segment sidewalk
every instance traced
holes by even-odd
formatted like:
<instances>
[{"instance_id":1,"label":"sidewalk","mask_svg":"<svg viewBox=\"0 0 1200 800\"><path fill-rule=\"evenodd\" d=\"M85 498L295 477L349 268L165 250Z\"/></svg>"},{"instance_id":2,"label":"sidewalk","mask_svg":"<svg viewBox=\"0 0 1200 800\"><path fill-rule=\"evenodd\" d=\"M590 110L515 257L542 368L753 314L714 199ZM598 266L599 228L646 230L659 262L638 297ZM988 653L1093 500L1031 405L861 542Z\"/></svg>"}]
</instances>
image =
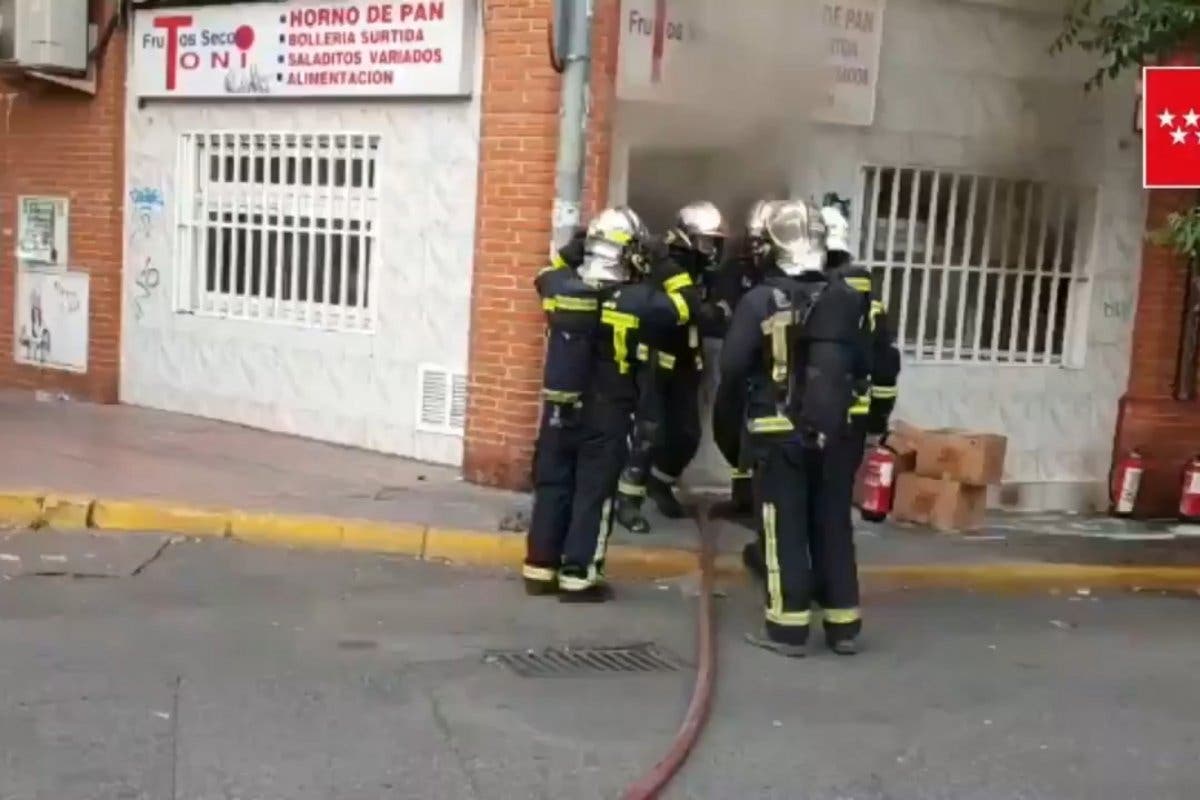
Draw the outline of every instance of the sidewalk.
<instances>
[{"instance_id":1,"label":"sidewalk","mask_svg":"<svg viewBox=\"0 0 1200 800\"><path fill-rule=\"evenodd\" d=\"M0 522L231 536L252 542L393 552L435 560L515 566L521 560L522 536L500 530L501 520L529 502L526 496L464 484L455 470L187 416L137 408L39 400L29 393L0 392ZM1076 580L1101 585L1110 569L1121 571L1120 582L1149 586L1167 580L1177 586L1200 587L1200 538L1188 527L1049 515L996 515L979 535L955 536L890 525L859 525L858 540L863 572L915 581L990 582ZM694 568L697 537L693 522L654 519L656 533L640 537L617 531L611 556L614 572L652 577L686 574ZM724 523L717 526L723 572L738 572L736 554L749 536L743 528ZM1142 567L1165 570L1153 581Z\"/></svg>"}]
</instances>

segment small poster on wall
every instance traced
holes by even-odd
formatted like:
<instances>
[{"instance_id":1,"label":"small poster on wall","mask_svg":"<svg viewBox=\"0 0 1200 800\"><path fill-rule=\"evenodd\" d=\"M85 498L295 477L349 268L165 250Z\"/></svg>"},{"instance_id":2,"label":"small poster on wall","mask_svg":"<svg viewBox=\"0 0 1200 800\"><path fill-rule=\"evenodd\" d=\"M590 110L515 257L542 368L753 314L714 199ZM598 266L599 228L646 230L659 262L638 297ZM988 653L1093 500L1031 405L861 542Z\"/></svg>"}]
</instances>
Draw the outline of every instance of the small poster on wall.
<instances>
[{"instance_id":1,"label":"small poster on wall","mask_svg":"<svg viewBox=\"0 0 1200 800\"><path fill-rule=\"evenodd\" d=\"M87 372L89 329L89 277L87 273L72 271L59 273L18 270L15 303L14 358L17 363L81 373Z\"/></svg>"},{"instance_id":2,"label":"small poster on wall","mask_svg":"<svg viewBox=\"0 0 1200 800\"><path fill-rule=\"evenodd\" d=\"M21 196L18 202L17 258L22 268L31 269L54 269L65 270L68 262L67 244L69 240L68 224L69 218L69 201L63 197Z\"/></svg>"}]
</instances>

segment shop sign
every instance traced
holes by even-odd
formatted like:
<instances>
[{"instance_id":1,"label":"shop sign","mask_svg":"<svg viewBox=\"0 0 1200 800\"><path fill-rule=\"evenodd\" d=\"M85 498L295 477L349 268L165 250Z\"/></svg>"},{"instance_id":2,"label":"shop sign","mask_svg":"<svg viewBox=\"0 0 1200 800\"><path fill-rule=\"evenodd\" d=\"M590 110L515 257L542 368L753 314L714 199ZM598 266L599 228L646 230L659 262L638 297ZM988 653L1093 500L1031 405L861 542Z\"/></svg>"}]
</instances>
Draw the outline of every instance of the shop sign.
<instances>
[{"instance_id":1,"label":"shop sign","mask_svg":"<svg viewBox=\"0 0 1200 800\"><path fill-rule=\"evenodd\" d=\"M788 49L796 46L795 30L771 30L768 13L760 13L759 20L741 21L729 16L739 14L738 5L721 3L698 4L684 0L622 0L617 93L619 99L684 104L712 104L713 71L744 70L744 84L750 92L753 81L769 87L773 68L784 72L794 64L794 56ZM815 45L825 50L823 100L813 115L819 121L845 125L870 126L874 118L885 0L845 0L821 3L815 20L820 32ZM732 43L741 53L725 53Z\"/></svg>"},{"instance_id":2,"label":"shop sign","mask_svg":"<svg viewBox=\"0 0 1200 800\"><path fill-rule=\"evenodd\" d=\"M448 0L433 2L308 2L256 3L136 11L134 21L132 83L137 96L147 98L393 97L404 96L440 97L469 96L472 88L475 0Z\"/></svg>"}]
</instances>

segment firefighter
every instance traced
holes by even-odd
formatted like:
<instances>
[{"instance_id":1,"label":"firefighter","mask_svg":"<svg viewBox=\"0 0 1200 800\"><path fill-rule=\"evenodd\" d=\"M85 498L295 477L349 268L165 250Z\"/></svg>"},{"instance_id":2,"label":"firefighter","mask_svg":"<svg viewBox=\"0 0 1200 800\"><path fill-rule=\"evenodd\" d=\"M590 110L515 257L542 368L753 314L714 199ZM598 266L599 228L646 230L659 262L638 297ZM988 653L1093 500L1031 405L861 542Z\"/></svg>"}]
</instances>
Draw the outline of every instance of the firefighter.
<instances>
[{"instance_id":1,"label":"firefighter","mask_svg":"<svg viewBox=\"0 0 1200 800\"><path fill-rule=\"evenodd\" d=\"M603 571L617 481L626 457L628 424L636 404L635 357L641 336L657 336L690 323L698 306L697 291L689 275L664 257L665 247L655 247L635 213L626 207L603 210L588 226L582 262L577 270L559 267L542 271L535 283L550 321L543 380L543 413L535 454L535 492L523 576L528 594L558 594L564 602L603 602L611 597Z\"/></svg>"},{"instance_id":2,"label":"firefighter","mask_svg":"<svg viewBox=\"0 0 1200 800\"><path fill-rule=\"evenodd\" d=\"M639 348L641 394L632 433L630 457L619 483L617 518L622 526L635 533L647 533L651 527L642 512L642 501L648 496L666 518L682 518L685 512L673 489L698 450L702 434L699 399L704 367L702 337L721 336L728 321L728 307L716 304L711 296L712 281L723 255L727 232L721 211L711 202L695 202L682 208L664 239L670 259L692 277L700 293L701 305L691 323L660 339L645 337Z\"/></svg>"},{"instance_id":3,"label":"firefighter","mask_svg":"<svg viewBox=\"0 0 1200 800\"><path fill-rule=\"evenodd\" d=\"M730 499L714 505L710 514L715 518L737 519L753 526L754 512L751 451L746 442L745 396L732 393L724 403L714 403L712 421L714 440L731 469L731 484ZM738 252L722 265L715 282L714 295L716 302L730 317L743 296L761 281L770 250L766 234L766 221L774 201L760 200L754 204L747 216L745 231ZM723 329L719 338L725 337Z\"/></svg>"},{"instance_id":4,"label":"firefighter","mask_svg":"<svg viewBox=\"0 0 1200 800\"><path fill-rule=\"evenodd\" d=\"M898 396L898 379L901 366L901 358L895 342L895 336L885 304L874 289L871 271L853 264L849 246L848 203L832 193L824 197L821 213L826 229L826 268L831 274L838 275L860 294L864 323L863 333L870 351L870 383L856 399L850 413L857 444L854 451L859 455L852 467L856 476L866 450L885 441L891 415ZM761 579L764 569L761 542L748 544L743 550L743 562L749 570ZM853 545L835 541L832 546L844 552Z\"/></svg>"},{"instance_id":5,"label":"firefighter","mask_svg":"<svg viewBox=\"0 0 1200 800\"><path fill-rule=\"evenodd\" d=\"M765 558L765 625L762 634L747 634L750 643L793 658L805 654L814 600L821 604L827 645L839 654L854 654L860 626L857 579L851 548L848 564L829 562L847 556L843 550L828 549L812 554L813 538L849 539L850 492L858 453L848 411L869 377L869 352L862 335L861 298L845 281L825 270L826 233L819 207L803 201L785 201L772 208L766 227L772 250L765 280L745 296L735 311L721 354L719 397L747 391L747 425L755 455L755 471ZM837 528L829 534L818 528Z\"/></svg>"}]
</instances>

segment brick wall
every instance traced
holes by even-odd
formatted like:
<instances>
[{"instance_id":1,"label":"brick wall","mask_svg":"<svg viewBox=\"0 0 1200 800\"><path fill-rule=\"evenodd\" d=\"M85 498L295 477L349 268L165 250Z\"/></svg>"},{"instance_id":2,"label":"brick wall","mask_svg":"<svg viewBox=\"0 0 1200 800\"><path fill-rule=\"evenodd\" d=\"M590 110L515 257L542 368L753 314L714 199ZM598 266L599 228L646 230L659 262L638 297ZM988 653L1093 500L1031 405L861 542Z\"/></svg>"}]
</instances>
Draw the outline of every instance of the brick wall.
<instances>
[{"instance_id":1,"label":"brick wall","mask_svg":"<svg viewBox=\"0 0 1200 800\"><path fill-rule=\"evenodd\" d=\"M533 276L547 263L557 143L560 80L549 63L547 29L551 15L551 0L484 0L485 36L479 191L469 367L470 383L463 472L469 481L508 488L527 488L539 406L543 318L532 287ZM610 131L616 63L616 44L619 0L598 0L595 4L591 113L586 171L586 207L592 211L604 202L611 154Z\"/></svg>"},{"instance_id":2,"label":"brick wall","mask_svg":"<svg viewBox=\"0 0 1200 800\"><path fill-rule=\"evenodd\" d=\"M14 97L6 122L0 112L0 256L0 386L62 391L76 398L102 402L117 402L118 387L123 207L123 127L125 52L123 31L118 31L107 47L99 73L99 88L96 97L52 84L15 75L0 76L0 94ZM90 273L90 298L88 372L84 375L14 364L15 197L24 194L63 195L70 199L70 267ZM101 20L98 7L92 19Z\"/></svg>"},{"instance_id":3,"label":"brick wall","mask_svg":"<svg viewBox=\"0 0 1200 800\"><path fill-rule=\"evenodd\" d=\"M1119 459L1131 449L1138 448L1146 459L1147 469L1140 489L1136 513L1141 517L1173 515L1177 507L1180 485L1180 472L1186 460L1200 451L1200 402L1180 402L1173 399L1186 281L1186 262L1171 251L1148 242L1144 246L1132 348L1129 388L1120 404L1113 459ZM1198 203L1196 191L1151 191L1148 205L1147 230L1155 230L1161 227L1169 213Z\"/></svg>"}]
</instances>

